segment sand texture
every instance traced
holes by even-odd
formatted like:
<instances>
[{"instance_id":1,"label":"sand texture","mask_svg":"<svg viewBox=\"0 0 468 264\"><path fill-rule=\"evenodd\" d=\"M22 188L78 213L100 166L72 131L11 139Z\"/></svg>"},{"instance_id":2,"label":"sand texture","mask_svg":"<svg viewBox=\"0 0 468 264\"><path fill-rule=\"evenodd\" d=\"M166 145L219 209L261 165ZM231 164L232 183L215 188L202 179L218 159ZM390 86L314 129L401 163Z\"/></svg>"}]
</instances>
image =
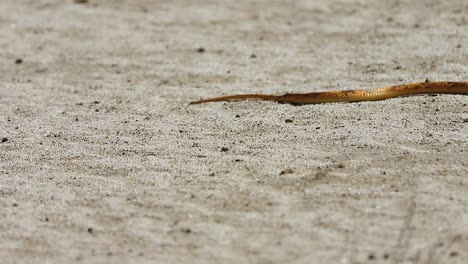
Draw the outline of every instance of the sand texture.
<instances>
[{"instance_id":1,"label":"sand texture","mask_svg":"<svg viewBox=\"0 0 468 264\"><path fill-rule=\"evenodd\" d=\"M1 0L0 7L0 263L405 263L468 263L468 95L412 96L373 102L296 106L256 100L188 105L192 100L235 93L289 93L368 88L424 81L468 81L468 2L464 0L411 0L367 1L363 0L303 1L258 0L254 1L188 0L163 1L137 0L76 1L70 0Z\"/></svg>"}]
</instances>

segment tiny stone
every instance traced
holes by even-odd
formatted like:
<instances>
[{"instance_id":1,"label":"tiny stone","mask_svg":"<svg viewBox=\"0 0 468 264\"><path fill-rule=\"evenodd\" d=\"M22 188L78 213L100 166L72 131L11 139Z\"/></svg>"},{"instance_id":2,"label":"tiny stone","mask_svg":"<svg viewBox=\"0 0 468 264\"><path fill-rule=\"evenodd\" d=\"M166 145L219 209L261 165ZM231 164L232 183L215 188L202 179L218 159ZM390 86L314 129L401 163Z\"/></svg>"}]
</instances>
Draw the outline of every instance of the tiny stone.
<instances>
[{"instance_id":1,"label":"tiny stone","mask_svg":"<svg viewBox=\"0 0 468 264\"><path fill-rule=\"evenodd\" d=\"M256 58L257 57L256 54L252 54L251 53L250 58Z\"/></svg>"},{"instance_id":2,"label":"tiny stone","mask_svg":"<svg viewBox=\"0 0 468 264\"><path fill-rule=\"evenodd\" d=\"M92 234L93 232L93 228L89 227L87 230L88 233Z\"/></svg>"},{"instance_id":3,"label":"tiny stone","mask_svg":"<svg viewBox=\"0 0 468 264\"><path fill-rule=\"evenodd\" d=\"M287 123L291 123L294 121L291 119L285 119L285 122Z\"/></svg>"},{"instance_id":4,"label":"tiny stone","mask_svg":"<svg viewBox=\"0 0 468 264\"><path fill-rule=\"evenodd\" d=\"M197 52L200 53L204 53L205 52L205 48L201 47L197 49Z\"/></svg>"},{"instance_id":5,"label":"tiny stone","mask_svg":"<svg viewBox=\"0 0 468 264\"><path fill-rule=\"evenodd\" d=\"M8 141L8 138L4 137L5 138L2 138L1 142L3 143Z\"/></svg>"},{"instance_id":6,"label":"tiny stone","mask_svg":"<svg viewBox=\"0 0 468 264\"><path fill-rule=\"evenodd\" d=\"M15 60L15 64L22 64L23 62L24 61L20 58L19 58Z\"/></svg>"},{"instance_id":7,"label":"tiny stone","mask_svg":"<svg viewBox=\"0 0 468 264\"><path fill-rule=\"evenodd\" d=\"M221 151L226 152L230 149L226 147L223 147L222 146Z\"/></svg>"},{"instance_id":8,"label":"tiny stone","mask_svg":"<svg viewBox=\"0 0 468 264\"><path fill-rule=\"evenodd\" d=\"M458 256L458 252L454 251L450 252L449 256L452 257L454 257Z\"/></svg>"}]
</instances>

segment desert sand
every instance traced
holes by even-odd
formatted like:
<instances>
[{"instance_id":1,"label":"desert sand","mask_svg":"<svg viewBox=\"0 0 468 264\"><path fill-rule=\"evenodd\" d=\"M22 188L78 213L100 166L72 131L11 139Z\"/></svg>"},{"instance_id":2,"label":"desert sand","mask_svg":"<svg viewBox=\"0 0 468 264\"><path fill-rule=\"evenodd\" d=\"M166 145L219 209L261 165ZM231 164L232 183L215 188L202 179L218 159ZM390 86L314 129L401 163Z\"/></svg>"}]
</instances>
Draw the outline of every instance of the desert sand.
<instances>
[{"instance_id":1,"label":"desert sand","mask_svg":"<svg viewBox=\"0 0 468 264\"><path fill-rule=\"evenodd\" d=\"M424 95L361 103L339 103L297 106L256 100L188 105L191 100L235 93L269 93L306 92L368 88L424 81L468 81L468 4L465 0L371 1L358 0L308 1L223 1L217 0L189 1L111 0L107 1L0 0L0 263L468 263L468 95Z\"/></svg>"}]
</instances>

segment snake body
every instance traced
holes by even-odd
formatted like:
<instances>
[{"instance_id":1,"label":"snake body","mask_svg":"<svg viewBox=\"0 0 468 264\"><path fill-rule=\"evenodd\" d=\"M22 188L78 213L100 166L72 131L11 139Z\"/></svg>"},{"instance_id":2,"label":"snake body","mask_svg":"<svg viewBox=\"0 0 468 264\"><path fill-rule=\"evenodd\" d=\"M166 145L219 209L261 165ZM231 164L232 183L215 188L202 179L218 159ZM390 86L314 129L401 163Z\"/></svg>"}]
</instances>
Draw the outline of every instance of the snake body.
<instances>
[{"instance_id":1,"label":"snake body","mask_svg":"<svg viewBox=\"0 0 468 264\"><path fill-rule=\"evenodd\" d=\"M224 96L194 101L189 104L198 104L212 102L253 99L268 100L298 105L303 104L329 103L334 102L347 102L370 101L382 100L395 97L419 94L468 94L468 82L423 82L421 83L415 83L392 86L373 89L364 89L337 91L318 92L308 93L288 93L283 95L253 94L242 94Z\"/></svg>"}]
</instances>

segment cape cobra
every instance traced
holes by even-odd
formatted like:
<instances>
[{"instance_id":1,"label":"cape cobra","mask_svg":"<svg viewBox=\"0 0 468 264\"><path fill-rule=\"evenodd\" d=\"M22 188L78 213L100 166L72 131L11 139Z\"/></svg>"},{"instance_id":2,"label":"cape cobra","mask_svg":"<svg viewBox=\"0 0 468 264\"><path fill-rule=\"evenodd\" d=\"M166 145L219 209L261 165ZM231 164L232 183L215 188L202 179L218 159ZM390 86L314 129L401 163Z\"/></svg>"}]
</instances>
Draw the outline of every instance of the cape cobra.
<instances>
[{"instance_id":1,"label":"cape cobra","mask_svg":"<svg viewBox=\"0 0 468 264\"><path fill-rule=\"evenodd\" d=\"M468 82L423 82L421 83L412 83L366 90L361 89L355 90L334 91L305 93L301 94L297 93L288 93L283 95L253 94L242 94L217 97L190 102L190 104L198 104L212 102L253 99L268 100L298 105L303 104L329 103L334 102L347 102L370 101L382 100L395 97L419 94L468 94Z\"/></svg>"}]
</instances>

